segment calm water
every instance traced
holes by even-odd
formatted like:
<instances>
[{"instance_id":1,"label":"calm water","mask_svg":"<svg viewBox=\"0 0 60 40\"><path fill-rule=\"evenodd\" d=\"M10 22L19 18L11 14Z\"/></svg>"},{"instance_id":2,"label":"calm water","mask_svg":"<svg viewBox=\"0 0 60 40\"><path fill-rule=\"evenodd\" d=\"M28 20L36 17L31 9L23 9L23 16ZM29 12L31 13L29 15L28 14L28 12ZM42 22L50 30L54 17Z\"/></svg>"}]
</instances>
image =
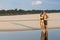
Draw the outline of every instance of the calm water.
<instances>
[{"instance_id":1,"label":"calm water","mask_svg":"<svg viewBox=\"0 0 60 40\"><path fill-rule=\"evenodd\" d=\"M41 35L42 35L40 30L32 30L30 31L20 31L8 32L0 32L0 40L41 40ZM48 40L60 40L60 29L50 29L48 32Z\"/></svg>"}]
</instances>

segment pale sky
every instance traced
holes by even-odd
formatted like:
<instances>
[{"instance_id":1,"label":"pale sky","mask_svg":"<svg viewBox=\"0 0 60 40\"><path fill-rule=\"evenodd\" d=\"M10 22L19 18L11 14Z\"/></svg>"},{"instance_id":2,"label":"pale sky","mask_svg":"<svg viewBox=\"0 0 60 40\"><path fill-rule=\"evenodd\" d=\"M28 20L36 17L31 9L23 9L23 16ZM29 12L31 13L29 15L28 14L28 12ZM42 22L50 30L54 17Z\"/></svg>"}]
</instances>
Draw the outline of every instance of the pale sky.
<instances>
[{"instance_id":1,"label":"pale sky","mask_svg":"<svg viewBox=\"0 0 60 40\"><path fill-rule=\"evenodd\" d=\"M16 9L17 7L17 9L30 10L34 9L37 10L41 10L44 9L42 10L47 9L57 9L55 10L60 9L60 0L0 0L0 10L3 9Z\"/></svg>"}]
</instances>

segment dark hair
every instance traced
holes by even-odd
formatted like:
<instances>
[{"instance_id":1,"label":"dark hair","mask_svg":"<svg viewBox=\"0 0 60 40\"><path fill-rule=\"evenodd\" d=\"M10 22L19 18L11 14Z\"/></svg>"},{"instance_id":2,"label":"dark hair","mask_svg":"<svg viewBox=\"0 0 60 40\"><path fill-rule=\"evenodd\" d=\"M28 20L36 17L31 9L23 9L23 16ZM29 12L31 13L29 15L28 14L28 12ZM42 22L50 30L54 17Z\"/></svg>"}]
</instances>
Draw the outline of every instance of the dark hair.
<instances>
[{"instance_id":1,"label":"dark hair","mask_svg":"<svg viewBox=\"0 0 60 40\"><path fill-rule=\"evenodd\" d=\"M40 15L41 17L43 14L43 10Z\"/></svg>"}]
</instances>

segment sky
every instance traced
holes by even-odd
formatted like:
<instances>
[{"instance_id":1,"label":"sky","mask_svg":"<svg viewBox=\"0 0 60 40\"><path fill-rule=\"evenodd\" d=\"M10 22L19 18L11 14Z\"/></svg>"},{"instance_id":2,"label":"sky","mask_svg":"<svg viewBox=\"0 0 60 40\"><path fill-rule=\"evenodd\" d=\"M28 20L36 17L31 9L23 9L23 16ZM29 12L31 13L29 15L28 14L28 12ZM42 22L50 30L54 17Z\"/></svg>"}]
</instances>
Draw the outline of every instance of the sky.
<instances>
[{"instance_id":1,"label":"sky","mask_svg":"<svg viewBox=\"0 0 60 40\"><path fill-rule=\"evenodd\" d=\"M50 10L54 9L53 10L55 9L58 10L60 9L60 0L0 0L0 10L5 9L5 10L12 9L16 9L17 7L17 9L30 10L34 9L37 10L47 10L45 9Z\"/></svg>"}]
</instances>

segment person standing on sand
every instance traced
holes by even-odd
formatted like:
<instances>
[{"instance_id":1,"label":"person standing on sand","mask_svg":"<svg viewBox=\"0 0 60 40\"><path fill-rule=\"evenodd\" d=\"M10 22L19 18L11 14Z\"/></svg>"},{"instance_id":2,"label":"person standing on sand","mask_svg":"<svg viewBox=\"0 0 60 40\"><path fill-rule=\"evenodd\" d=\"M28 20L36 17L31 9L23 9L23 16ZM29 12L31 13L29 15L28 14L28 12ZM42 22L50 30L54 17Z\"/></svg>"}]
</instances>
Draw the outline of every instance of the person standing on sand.
<instances>
[{"instance_id":1,"label":"person standing on sand","mask_svg":"<svg viewBox=\"0 0 60 40\"><path fill-rule=\"evenodd\" d=\"M44 18L44 26L46 31L48 31L48 25L47 20L48 22L48 16L46 11L42 12L44 13L43 20Z\"/></svg>"},{"instance_id":2,"label":"person standing on sand","mask_svg":"<svg viewBox=\"0 0 60 40\"><path fill-rule=\"evenodd\" d=\"M44 23L43 12L40 14L40 22L41 30L44 30Z\"/></svg>"}]
</instances>

